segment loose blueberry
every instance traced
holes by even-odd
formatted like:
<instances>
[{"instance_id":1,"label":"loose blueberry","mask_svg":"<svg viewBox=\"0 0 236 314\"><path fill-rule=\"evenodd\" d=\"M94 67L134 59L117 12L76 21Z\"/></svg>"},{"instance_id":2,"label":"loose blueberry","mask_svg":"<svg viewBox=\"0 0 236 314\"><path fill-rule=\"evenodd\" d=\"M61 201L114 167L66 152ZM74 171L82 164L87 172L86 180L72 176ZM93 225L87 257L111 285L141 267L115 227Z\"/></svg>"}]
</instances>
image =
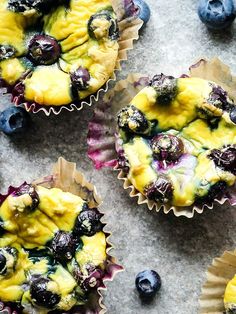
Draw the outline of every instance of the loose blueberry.
<instances>
[{"instance_id":1,"label":"loose blueberry","mask_svg":"<svg viewBox=\"0 0 236 314\"><path fill-rule=\"evenodd\" d=\"M46 307L44 308L52 309L59 303L61 298L59 294L59 288L56 282L52 281L47 278L40 277L38 278L33 280L30 287L30 295L32 299L33 303L34 303L39 306Z\"/></svg>"},{"instance_id":2,"label":"loose blueberry","mask_svg":"<svg viewBox=\"0 0 236 314\"><path fill-rule=\"evenodd\" d=\"M16 49L13 46L9 45L0 45L0 61L14 57L16 53Z\"/></svg>"},{"instance_id":3,"label":"loose blueberry","mask_svg":"<svg viewBox=\"0 0 236 314\"><path fill-rule=\"evenodd\" d=\"M28 57L34 64L39 65L50 65L56 62L58 59L61 53L61 48L57 40L50 36L46 35L36 35L30 40L28 48Z\"/></svg>"},{"instance_id":4,"label":"loose blueberry","mask_svg":"<svg viewBox=\"0 0 236 314\"><path fill-rule=\"evenodd\" d=\"M7 261L5 255L2 253L4 252L0 253L0 274L4 273L4 272L6 268L6 263Z\"/></svg>"},{"instance_id":5,"label":"loose blueberry","mask_svg":"<svg viewBox=\"0 0 236 314\"><path fill-rule=\"evenodd\" d=\"M80 67L79 68L70 74L72 84L75 89L80 91L85 90L89 87L90 75L89 71L86 68Z\"/></svg>"},{"instance_id":6,"label":"loose blueberry","mask_svg":"<svg viewBox=\"0 0 236 314\"><path fill-rule=\"evenodd\" d=\"M77 218L75 225L74 231L76 235L81 235L92 236L99 231L101 231L103 227L103 225L100 220L102 216L95 207L94 209L90 209L82 211Z\"/></svg>"},{"instance_id":7,"label":"loose blueberry","mask_svg":"<svg viewBox=\"0 0 236 314\"><path fill-rule=\"evenodd\" d=\"M163 105L168 105L175 97L177 93L177 79L171 76L166 76L163 74L159 74L161 75L155 75L149 84L156 90L157 94L157 100L158 104Z\"/></svg>"},{"instance_id":8,"label":"loose blueberry","mask_svg":"<svg viewBox=\"0 0 236 314\"><path fill-rule=\"evenodd\" d=\"M155 182L152 183L148 185L145 189L145 194L147 198L154 201L159 202L165 203L171 200L173 195L173 187L171 181L164 175L160 175Z\"/></svg>"},{"instance_id":9,"label":"loose blueberry","mask_svg":"<svg viewBox=\"0 0 236 314\"><path fill-rule=\"evenodd\" d=\"M156 271L152 270L147 270L140 272L136 277L135 284L139 295L143 298L150 298L154 297L161 287L161 279L159 275Z\"/></svg>"},{"instance_id":10,"label":"loose blueberry","mask_svg":"<svg viewBox=\"0 0 236 314\"><path fill-rule=\"evenodd\" d=\"M143 113L132 105L124 108L118 113L118 126L125 131L133 132L134 133L141 134L146 133L149 129L149 124Z\"/></svg>"},{"instance_id":11,"label":"loose blueberry","mask_svg":"<svg viewBox=\"0 0 236 314\"><path fill-rule=\"evenodd\" d=\"M198 10L198 14L202 22L209 28L218 30L219 29L223 29L231 25L234 20L236 16L235 13L234 0L200 0L199 3Z\"/></svg>"},{"instance_id":12,"label":"loose blueberry","mask_svg":"<svg viewBox=\"0 0 236 314\"><path fill-rule=\"evenodd\" d=\"M0 113L0 127L1 131L8 135L11 135L21 133L27 130L30 124L30 116L29 114L24 108L11 106L13 107L11 107L6 109Z\"/></svg>"},{"instance_id":13,"label":"loose blueberry","mask_svg":"<svg viewBox=\"0 0 236 314\"><path fill-rule=\"evenodd\" d=\"M165 134L159 134L153 138L151 142L151 146L153 151L154 158L155 158L162 161L170 162L174 162L178 160L183 153L184 151L184 147L183 143L181 139L173 135Z\"/></svg>"},{"instance_id":14,"label":"loose blueberry","mask_svg":"<svg viewBox=\"0 0 236 314\"><path fill-rule=\"evenodd\" d=\"M150 19L151 13L150 8L147 3L143 0L133 0L134 5L137 9L136 10L136 16L137 16L145 23L143 24L147 24Z\"/></svg>"},{"instance_id":15,"label":"loose blueberry","mask_svg":"<svg viewBox=\"0 0 236 314\"><path fill-rule=\"evenodd\" d=\"M215 165L221 168L226 171L233 173L235 176L236 174L236 146L234 145L230 146L228 146L221 149L222 150L217 149L213 149L210 153L208 157L214 161Z\"/></svg>"},{"instance_id":16,"label":"loose blueberry","mask_svg":"<svg viewBox=\"0 0 236 314\"><path fill-rule=\"evenodd\" d=\"M230 118L232 122L236 124L236 107L233 107L230 112Z\"/></svg>"},{"instance_id":17,"label":"loose blueberry","mask_svg":"<svg viewBox=\"0 0 236 314\"><path fill-rule=\"evenodd\" d=\"M113 17L113 12L108 10L104 10L91 16L88 22L88 30L90 37L97 39L101 39L107 37L112 40L117 40L119 36L119 32L117 20Z\"/></svg>"},{"instance_id":18,"label":"loose blueberry","mask_svg":"<svg viewBox=\"0 0 236 314\"><path fill-rule=\"evenodd\" d=\"M62 231L58 231L55 235L55 236L52 242L51 247L53 254L56 260L62 261L67 261L71 260L75 252L75 246L76 244L72 234L68 232Z\"/></svg>"}]
</instances>

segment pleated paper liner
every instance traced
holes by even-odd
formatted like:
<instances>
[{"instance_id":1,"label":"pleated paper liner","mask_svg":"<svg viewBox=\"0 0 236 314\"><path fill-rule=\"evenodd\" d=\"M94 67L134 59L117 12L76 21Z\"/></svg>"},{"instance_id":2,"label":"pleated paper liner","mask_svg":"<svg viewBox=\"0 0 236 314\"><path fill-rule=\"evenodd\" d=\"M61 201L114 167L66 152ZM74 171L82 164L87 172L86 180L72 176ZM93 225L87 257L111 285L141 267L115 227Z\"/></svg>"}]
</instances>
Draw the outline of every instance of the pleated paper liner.
<instances>
[{"instance_id":1,"label":"pleated paper liner","mask_svg":"<svg viewBox=\"0 0 236 314\"><path fill-rule=\"evenodd\" d=\"M162 209L166 214L173 210L174 216L184 216L188 218L192 218L196 212L200 214L207 208L213 209L214 203L224 204L227 200L232 205L236 205L236 186L228 189L227 193L220 199L215 199L213 203L204 205L200 207L195 205L187 207L179 207L160 203L148 200L145 196L135 189L127 177L127 174L123 171L118 169L117 158L117 153L121 149L116 135L117 129L117 125L116 116L118 111L123 107L129 104L135 95L149 83L149 79L146 75L138 74L130 74L127 79L117 82L114 88L107 93L98 103L95 109L93 118L89 124L89 129L87 141L88 143L88 156L93 161L95 168L99 169L103 167L112 167L119 172L118 179L123 181L124 189L130 189L129 196L137 198L137 204L146 204L150 210L155 208L157 212ZM231 73L230 68L223 63L217 58L210 60L201 59L194 65L190 67L188 76L193 77L199 77L213 81L222 86L236 103L236 78Z\"/></svg>"},{"instance_id":2,"label":"pleated paper liner","mask_svg":"<svg viewBox=\"0 0 236 314\"><path fill-rule=\"evenodd\" d=\"M87 181L84 177L82 173L76 170L76 164L68 161L60 157L54 166L51 174L47 176L34 181L32 184L42 186L48 188L59 188L64 191L72 193L79 196L83 199L87 201L90 208L98 207L98 209L102 202L100 197L97 193L96 187ZM106 290L105 281L112 281L115 275L119 272L123 270L122 266L118 265L115 258L109 254L110 250L113 248L109 240L111 233L105 230L104 231L106 236L107 246L107 260L105 274L99 287L90 294L88 302L82 306L75 306L72 310L62 313L79 314L102 314L106 313L106 308L103 302L102 290ZM6 198L10 194L19 188L17 188L10 186L6 195L0 195L0 205ZM4 308L4 314L12 313L13 309L5 307L3 303L0 302L0 314L1 312L1 307ZM105 228L107 224L103 222Z\"/></svg>"},{"instance_id":3,"label":"pleated paper liner","mask_svg":"<svg viewBox=\"0 0 236 314\"><path fill-rule=\"evenodd\" d=\"M231 252L227 251L220 257L214 259L212 265L208 269L206 274L207 278L205 283L202 288L202 291L199 302L200 304L200 314L221 314L225 312L224 301L224 295L226 287L229 281L233 278L236 273L236 250Z\"/></svg>"},{"instance_id":4,"label":"pleated paper liner","mask_svg":"<svg viewBox=\"0 0 236 314\"><path fill-rule=\"evenodd\" d=\"M60 114L62 110L72 111L75 110L81 110L85 106L90 106L100 98L102 93L107 91L109 87L109 82L115 80L116 76L115 71L121 70L121 61L127 60L128 56L127 54L129 50L133 49L134 40L138 40L139 36L139 31L143 24L142 20L137 17L137 15L127 16L127 11L126 13L125 6L129 5L134 7L133 0L111 0L112 5L118 18L118 24L120 32L119 45L119 49L118 56L114 72L109 80L95 93L80 101L74 102L68 105L56 106L44 106L34 102L29 102L24 100L18 96L12 96L11 98L13 103L17 106L24 106L26 110L35 113L42 111L48 116L52 113L56 115ZM4 102L4 94L10 92L10 88L2 88L0 99L1 97ZM133 10L134 14L135 12L134 8Z\"/></svg>"}]
</instances>

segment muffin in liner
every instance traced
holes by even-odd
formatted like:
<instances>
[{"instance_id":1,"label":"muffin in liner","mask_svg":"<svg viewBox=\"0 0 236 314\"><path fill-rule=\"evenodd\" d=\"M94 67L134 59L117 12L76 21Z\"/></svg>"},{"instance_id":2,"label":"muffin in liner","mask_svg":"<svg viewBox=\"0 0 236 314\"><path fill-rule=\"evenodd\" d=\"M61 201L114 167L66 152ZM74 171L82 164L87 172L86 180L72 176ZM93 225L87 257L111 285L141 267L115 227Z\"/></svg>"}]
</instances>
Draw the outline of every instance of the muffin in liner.
<instances>
[{"instance_id":1,"label":"muffin in liner","mask_svg":"<svg viewBox=\"0 0 236 314\"><path fill-rule=\"evenodd\" d=\"M57 115L64 109L68 110L66 111L80 110L86 105L90 106L101 97L101 92L107 92L109 86L109 82L116 79L115 70L121 70L121 61L127 60L127 56L128 50L133 49L133 42L139 38L139 31L143 24L142 20L138 18L135 10L135 6L132 0L111 0L111 2L117 17L119 30L119 38L118 42L119 46L118 55L115 68L113 73L109 80L95 93L91 95L84 99L78 101L74 101L68 105L53 106L45 105L41 105L35 102L25 101L22 96L19 96L18 93L14 95L14 89L12 92L12 87L7 85L2 81L0 85L2 87L1 96L4 102L4 94L8 93L12 94L11 99L16 106L20 105L24 106L26 110L35 113L42 111L48 116L52 113Z\"/></svg>"},{"instance_id":2,"label":"muffin in liner","mask_svg":"<svg viewBox=\"0 0 236 314\"><path fill-rule=\"evenodd\" d=\"M136 197L138 204L146 204L151 211L154 207L158 212L162 209L166 214L173 210L174 216L184 216L188 218L192 218L195 212L202 213L205 208L213 208L213 204L195 205L187 207L180 207L159 203L149 200L134 187L128 179L125 171L118 169L117 158L117 154L121 149L116 135L117 129L116 114L125 104L129 104L135 95L142 89L149 84L150 78L141 74L130 74L126 79L117 83L114 88L107 93L98 103L94 112L94 116L89 125L89 129L87 141L88 143L88 156L93 161L95 168L99 169L103 167L114 167L114 169L119 171L118 175L118 179L124 181L123 185L125 189L130 189L129 197ZM197 77L213 81L223 87L228 93L232 100L236 101L236 78L231 73L229 67L222 63L217 57L211 60L202 59L190 67L188 76L185 74L181 77ZM213 200L221 205L228 200L231 205L236 205L236 192L235 185L227 190L227 193L220 199Z\"/></svg>"},{"instance_id":3,"label":"muffin in liner","mask_svg":"<svg viewBox=\"0 0 236 314\"><path fill-rule=\"evenodd\" d=\"M31 183L34 185L39 185L46 188L58 188L65 192L69 192L80 197L87 202L89 208L99 207L102 202L101 198L98 196L96 188L84 178L83 174L76 170L76 164L68 161L60 157L54 166L51 174L45 177L38 179ZM106 290L105 281L112 281L114 277L118 272L123 271L123 267L117 264L116 259L108 253L113 248L109 240L111 233L103 229L103 231L106 237L106 241L107 249L106 247L107 258L104 272L104 276L101 281L99 287L92 291L89 296L88 302L84 305L74 307L68 312L63 311L63 313L90 314L101 314L106 312L106 308L103 302L102 290ZM10 303L5 303L0 301L0 311L2 310L6 313L13 313L17 314L22 311ZM10 186L6 195L0 195L0 204L2 204L7 197L11 194L18 191L20 187L16 187ZM102 222L103 226L106 227L106 223ZM103 216L102 212L98 212Z\"/></svg>"},{"instance_id":4,"label":"muffin in liner","mask_svg":"<svg viewBox=\"0 0 236 314\"><path fill-rule=\"evenodd\" d=\"M200 314L221 314L225 312L224 299L224 295L226 287L229 281L235 276L236 272L236 251L225 251L221 257L214 259L212 265L208 269L206 274L207 278L202 288L202 291L199 302L200 304Z\"/></svg>"}]
</instances>

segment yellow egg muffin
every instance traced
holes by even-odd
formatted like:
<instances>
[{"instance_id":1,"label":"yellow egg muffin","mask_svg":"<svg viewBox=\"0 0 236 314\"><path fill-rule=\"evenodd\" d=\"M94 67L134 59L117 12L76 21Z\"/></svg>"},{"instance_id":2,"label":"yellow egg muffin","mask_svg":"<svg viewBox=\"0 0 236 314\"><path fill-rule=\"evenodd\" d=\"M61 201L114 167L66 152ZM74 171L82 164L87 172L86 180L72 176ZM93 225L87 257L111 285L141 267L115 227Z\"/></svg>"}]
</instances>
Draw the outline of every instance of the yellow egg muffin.
<instances>
[{"instance_id":1,"label":"yellow egg muffin","mask_svg":"<svg viewBox=\"0 0 236 314\"><path fill-rule=\"evenodd\" d=\"M186 207L196 205L202 206L222 197L228 187L232 186L236 180L236 106L224 90L213 82L198 78L175 78L161 74L154 77L148 86L139 92L128 105L119 111L117 120L119 137L119 168L125 172L128 179L134 187L148 199L160 204L166 203L178 207Z\"/></svg>"},{"instance_id":2,"label":"yellow egg muffin","mask_svg":"<svg viewBox=\"0 0 236 314\"><path fill-rule=\"evenodd\" d=\"M73 102L79 101L96 92L104 85L111 76L114 70L118 54L119 47L118 42L119 32L116 17L110 0L61 0L57 1L49 0L2 0L0 4L0 76L3 83L7 86L14 96L25 102L48 106L57 106L68 105Z\"/></svg>"},{"instance_id":3,"label":"yellow egg muffin","mask_svg":"<svg viewBox=\"0 0 236 314\"><path fill-rule=\"evenodd\" d=\"M11 189L9 195L1 197L0 218L0 300L8 304L19 313L64 313L72 310L79 311L81 307L85 307L93 295L97 293L97 288L103 286L103 280L108 274L109 257L107 253L107 246L106 235L103 230L104 225L101 221L102 214L95 208L89 208L88 204L80 197L68 192L64 192L58 188L49 188L24 183L20 188Z\"/></svg>"}]
</instances>

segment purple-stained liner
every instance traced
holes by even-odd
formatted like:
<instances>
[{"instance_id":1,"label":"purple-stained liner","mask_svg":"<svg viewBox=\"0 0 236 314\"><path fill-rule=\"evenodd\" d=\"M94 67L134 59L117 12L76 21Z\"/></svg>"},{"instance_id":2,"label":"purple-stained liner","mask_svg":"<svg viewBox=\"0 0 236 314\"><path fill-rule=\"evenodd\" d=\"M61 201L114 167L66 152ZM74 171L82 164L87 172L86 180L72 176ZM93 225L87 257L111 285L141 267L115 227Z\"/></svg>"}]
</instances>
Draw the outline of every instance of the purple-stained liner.
<instances>
[{"instance_id":1,"label":"purple-stained liner","mask_svg":"<svg viewBox=\"0 0 236 314\"><path fill-rule=\"evenodd\" d=\"M236 250L232 251L225 251L221 256L214 259L211 266L208 269L206 273L206 282L204 283L199 301L200 307L199 314L220 314L224 313L225 309L224 304L224 295L226 287L229 281L233 278L236 273Z\"/></svg>"},{"instance_id":2,"label":"purple-stained liner","mask_svg":"<svg viewBox=\"0 0 236 314\"><path fill-rule=\"evenodd\" d=\"M101 198L97 194L96 187L91 184L92 183L87 182L82 173L78 172L76 169L76 164L67 161L61 157L60 157L54 166L53 170L53 174L39 179L31 183L34 185L38 185L50 188L58 187L64 191L70 192L80 196L87 201L90 208L99 207L102 202ZM97 290L93 290L90 294L88 303L82 306L77 306L67 312L63 311L63 314L103 314L107 312L103 300L102 291L105 291L107 288L105 284L106 281L112 281L117 273L124 270L122 266L118 265L115 258L109 254L109 251L113 249L113 245L108 241L112 234L110 232L103 230L106 236L107 250L106 248L107 256L105 273ZM16 195L27 183L25 182L17 187L9 186L7 194L0 194L0 207L9 195ZM5 304L0 301L0 314L18 314L23 313L19 310L15 310L7 303ZM108 223L103 222L104 229ZM65 172L68 168L68 174ZM100 212L103 217L104 213ZM64 181L62 185L62 180Z\"/></svg>"},{"instance_id":3,"label":"purple-stained liner","mask_svg":"<svg viewBox=\"0 0 236 314\"><path fill-rule=\"evenodd\" d=\"M195 212L200 214L207 208L212 209L215 202L223 205L227 200L230 205L236 205L236 185L228 189L225 195L220 199L215 199L212 204L205 204L200 207L195 205L188 207L178 207L147 200L147 198L136 189L127 178L127 172L118 169L118 164L117 155L122 153L122 148L116 136L117 129L116 116L118 111L132 100L135 95L149 83L149 78L141 74L130 74L126 80L121 81L116 84L113 90L111 90L98 102L94 112L94 116L89 124L89 130L87 139L88 145L88 156L93 162L96 169L100 169L104 167L112 167L119 172L118 179L123 180L124 189L130 189L130 197L138 198L138 204L146 204L150 210L155 209L158 211L163 210L167 215L171 210L176 217L183 216L188 218L192 218ZM230 69L217 58L208 61L202 59L189 68L189 74L184 74L180 77L199 77L210 80L215 82L224 88L232 99L236 102L236 77L232 76Z\"/></svg>"},{"instance_id":4,"label":"purple-stained liner","mask_svg":"<svg viewBox=\"0 0 236 314\"><path fill-rule=\"evenodd\" d=\"M31 102L25 101L19 91L14 91L14 87L8 85L0 78L0 88L4 88L1 94L9 93L12 93L11 101L17 106L24 106L26 110L35 113L43 111L47 117L52 113L56 115L60 114L62 110L72 111L75 110L81 110L85 106L92 106L93 103L98 101L101 96L101 94L107 92L109 87L109 83L116 80L116 76L115 72L121 69L121 61L126 61L128 57L127 52L133 49L134 40L138 40L139 36L139 31L143 25L142 20L138 18L137 13L137 8L132 0L111 0L112 5L115 12L117 16L119 29L120 30L119 47L118 56L115 67L114 72L111 77L97 92L80 101L74 102L68 105L54 106L47 106L41 105L35 102ZM18 90L22 87L19 81Z\"/></svg>"}]
</instances>

